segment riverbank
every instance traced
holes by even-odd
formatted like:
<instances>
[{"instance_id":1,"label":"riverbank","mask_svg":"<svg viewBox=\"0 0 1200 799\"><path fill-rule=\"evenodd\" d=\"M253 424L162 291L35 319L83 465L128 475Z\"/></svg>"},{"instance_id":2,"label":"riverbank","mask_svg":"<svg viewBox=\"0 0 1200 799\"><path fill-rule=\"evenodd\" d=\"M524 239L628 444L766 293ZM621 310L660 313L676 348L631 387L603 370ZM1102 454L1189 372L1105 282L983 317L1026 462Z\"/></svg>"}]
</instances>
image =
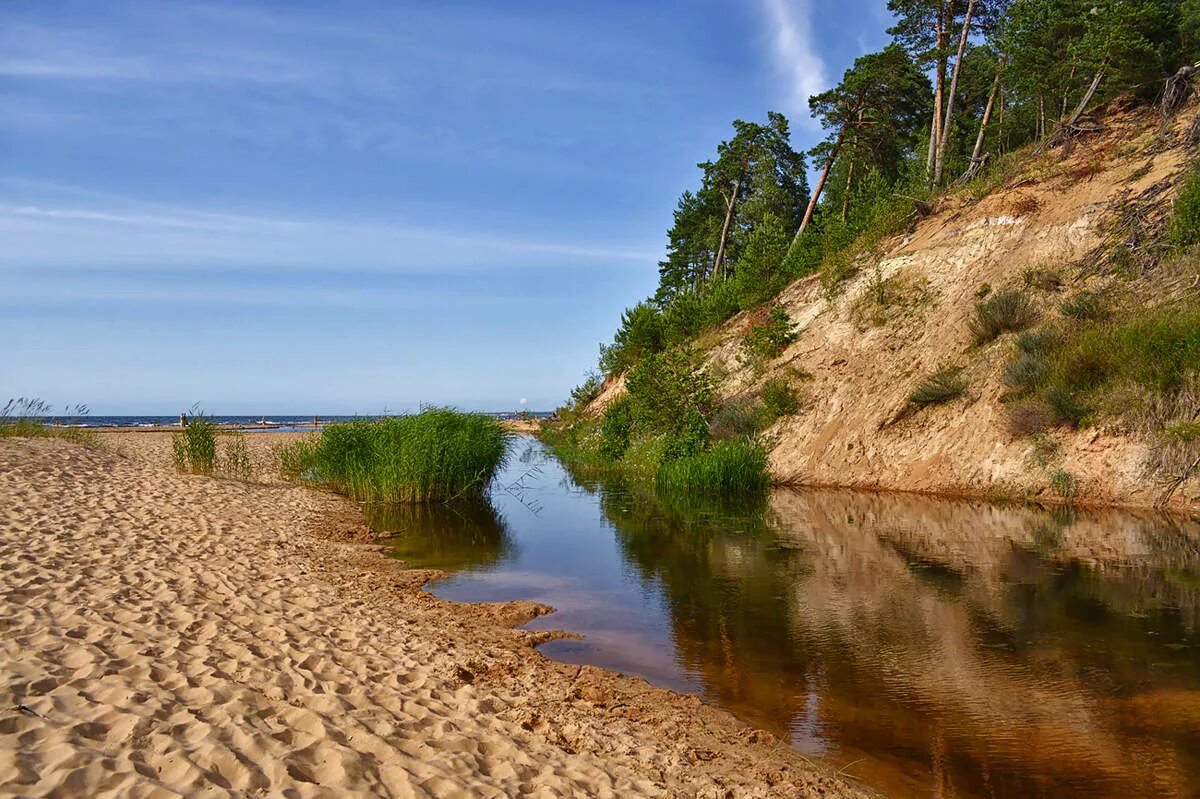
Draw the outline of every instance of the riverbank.
<instances>
[{"instance_id":1,"label":"riverbank","mask_svg":"<svg viewBox=\"0 0 1200 799\"><path fill-rule=\"evenodd\" d=\"M512 629L549 608L535 604L469 605L441 601L419 590L434 572L408 571L382 554L353 503L309 489L273 481L270 449L298 433L248 436L260 483L178 475L170 469L169 434L113 433L100 438L124 456L48 439L0 440L0 514L7 533L0 545L0 624L0 782L22 794L221 795L241 791L319 795L860 796L859 790L819 770L782 742L696 700L605 671L550 662L530 646L552 634Z\"/></svg>"}]
</instances>

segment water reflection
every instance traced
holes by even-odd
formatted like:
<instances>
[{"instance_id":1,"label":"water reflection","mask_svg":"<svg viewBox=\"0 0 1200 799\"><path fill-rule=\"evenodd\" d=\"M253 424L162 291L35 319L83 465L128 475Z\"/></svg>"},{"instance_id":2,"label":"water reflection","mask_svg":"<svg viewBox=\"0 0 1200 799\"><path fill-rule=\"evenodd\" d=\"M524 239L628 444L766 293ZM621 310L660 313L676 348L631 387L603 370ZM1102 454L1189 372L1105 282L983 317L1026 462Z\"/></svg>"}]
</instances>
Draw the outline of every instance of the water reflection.
<instances>
[{"instance_id":1,"label":"water reflection","mask_svg":"<svg viewBox=\"0 0 1200 799\"><path fill-rule=\"evenodd\" d=\"M408 504L394 505L377 503L364 506L368 524L375 530L392 534L388 544L390 554L405 561L411 568L431 568L449 571L493 567L514 554L513 539L502 518L489 501L472 501L447 504Z\"/></svg>"},{"instance_id":2,"label":"water reflection","mask_svg":"<svg viewBox=\"0 0 1200 799\"><path fill-rule=\"evenodd\" d=\"M1200 658L1196 628L1200 597L1200 527L1151 514L1058 511L831 491L780 492L747 506L652 496L630 485L567 474L550 461L533 490L541 508L535 516L500 491L493 500L510 521L515 554L439 584L436 593L461 600L536 598L560 609L530 624L584 632L584 642L555 641L542 649L548 656L638 673L663 685L692 691L786 737L800 750L842 766L883 792L899 796L1200 796Z\"/></svg>"}]
</instances>

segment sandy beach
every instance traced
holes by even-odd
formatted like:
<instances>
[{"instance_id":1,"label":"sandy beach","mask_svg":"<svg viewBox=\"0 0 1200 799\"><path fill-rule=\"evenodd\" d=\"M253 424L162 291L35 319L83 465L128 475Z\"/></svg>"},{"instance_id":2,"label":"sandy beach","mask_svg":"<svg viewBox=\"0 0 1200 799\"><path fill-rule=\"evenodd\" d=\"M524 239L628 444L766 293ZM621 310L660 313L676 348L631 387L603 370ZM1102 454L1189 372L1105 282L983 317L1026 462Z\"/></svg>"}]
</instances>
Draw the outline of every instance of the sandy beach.
<instances>
[{"instance_id":1,"label":"sandy beach","mask_svg":"<svg viewBox=\"0 0 1200 799\"><path fill-rule=\"evenodd\" d=\"M769 733L753 730L724 712L633 678L549 661L531 647L542 635L512 628L547 609L527 602L485 606L447 603L419 590L431 573L409 570L384 555L353 504L334 495L270 480L270 449L290 434L247 435L261 484L177 474L170 467L168 433L104 435L117 454L50 439L0 439L0 796L97 796L146 797L255 795L296 797L393 796L676 796L725 797L866 795L808 761Z\"/></svg>"}]
</instances>

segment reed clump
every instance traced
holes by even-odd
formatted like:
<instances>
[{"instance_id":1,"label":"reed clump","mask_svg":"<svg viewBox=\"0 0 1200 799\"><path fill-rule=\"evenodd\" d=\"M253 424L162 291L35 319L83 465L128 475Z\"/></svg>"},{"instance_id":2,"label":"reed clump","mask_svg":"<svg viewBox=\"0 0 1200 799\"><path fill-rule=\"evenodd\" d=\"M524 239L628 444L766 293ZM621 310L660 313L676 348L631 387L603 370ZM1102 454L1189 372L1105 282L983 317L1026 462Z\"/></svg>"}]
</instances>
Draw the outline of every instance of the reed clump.
<instances>
[{"instance_id":1,"label":"reed clump","mask_svg":"<svg viewBox=\"0 0 1200 799\"><path fill-rule=\"evenodd\" d=\"M64 426L56 424L48 424L46 420L58 418L52 416L52 406L40 399L23 397L10 399L0 408L0 438L11 437L49 437L62 439L86 446L99 448L100 444L99 438L94 431L75 426ZM86 405L77 405L67 410L66 416L74 418L87 416L89 411Z\"/></svg>"},{"instance_id":2,"label":"reed clump","mask_svg":"<svg viewBox=\"0 0 1200 799\"><path fill-rule=\"evenodd\" d=\"M431 502L483 495L505 460L511 435L495 420L484 415L459 412L448 408L426 408L417 414L337 424L326 427L314 441L303 441L280 451L281 473L320 484L364 502Z\"/></svg>"},{"instance_id":3,"label":"reed clump","mask_svg":"<svg viewBox=\"0 0 1200 799\"><path fill-rule=\"evenodd\" d=\"M765 491L770 485L766 448L754 440L716 441L706 450L693 455L663 462L655 474L655 486L660 489L687 491L699 490L716 495L747 495Z\"/></svg>"},{"instance_id":4,"label":"reed clump","mask_svg":"<svg viewBox=\"0 0 1200 799\"><path fill-rule=\"evenodd\" d=\"M193 413L188 419L182 430L172 435L172 451L175 467L181 473L212 475L217 462L216 427L204 413Z\"/></svg>"}]
</instances>

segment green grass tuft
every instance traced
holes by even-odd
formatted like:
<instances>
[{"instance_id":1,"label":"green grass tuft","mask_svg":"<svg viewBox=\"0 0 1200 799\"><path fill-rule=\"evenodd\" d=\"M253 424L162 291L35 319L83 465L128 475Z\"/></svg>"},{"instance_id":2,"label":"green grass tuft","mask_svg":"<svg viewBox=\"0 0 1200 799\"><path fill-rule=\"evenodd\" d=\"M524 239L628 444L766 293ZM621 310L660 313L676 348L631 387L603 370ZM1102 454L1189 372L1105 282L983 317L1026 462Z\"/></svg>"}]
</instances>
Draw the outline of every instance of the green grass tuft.
<instances>
[{"instance_id":1,"label":"green grass tuft","mask_svg":"<svg viewBox=\"0 0 1200 799\"><path fill-rule=\"evenodd\" d=\"M216 426L202 413L194 413L188 420L182 430L173 434L172 439L173 460L177 470L184 473L211 475L214 471L217 459L216 442Z\"/></svg>"},{"instance_id":2,"label":"green grass tuft","mask_svg":"<svg viewBox=\"0 0 1200 799\"><path fill-rule=\"evenodd\" d=\"M966 388L966 384L962 377L962 367L952 365L943 367L920 381L908 399L909 404L915 408L922 408L928 406L947 402L961 395Z\"/></svg>"},{"instance_id":3,"label":"green grass tuft","mask_svg":"<svg viewBox=\"0 0 1200 799\"><path fill-rule=\"evenodd\" d=\"M94 431L83 428L52 425L46 423L47 418L51 418L51 406L42 400L22 397L8 400L6 404L0 408L0 438L11 437L52 437L95 448L101 448L99 438ZM77 405L66 415L74 417L85 416L89 413L86 405Z\"/></svg>"},{"instance_id":4,"label":"green grass tuft","mask_svg":"<svg viewBox=\"0 0 1200 799\"><path fill-rule=\"evenodd\" d=\"M1003 333L1019 331L1033 324L1037 317L1037 313L1027 296L1019 290L1009 289L999 292L984 301L977 304L974 317L968 323L971 332L977 344L984 344L993 340Z\"/></svg>"},{"instance_id":5,"label":"green grass tuft","mask_svg":"<svg viewBox=\"0 0 1200 799\"><path fill-rule=\"evenodd\" d=\"M1200 243L1200 169L1193 168L1180 184L1174 205L1173 214L1168 226L1168 235L1172 242L1181 246L1190 246Z\"/></svg>"},{"instance_id":6,"label":"green grass tuft","mask_svg":"<svg viewBox=\"0 0 1200 799\"><path fill-rule=\"evenodd\" d=\"M327 426L315 442L303 442L281 451L281 471L318 483L362 501L401 502L445 501L463 497L483 495L506 458L510 435L496 420L479 414L462 413L449 408L427 408L416 414L373 421L364 420Z\"/></svg>"},{"instance_id":7,"label":"green grass tuft","mask_svg":"<svg viewBox=\"0 0 1200 799\"><path fill-rule=\"evenodd\" d=\"M1072 319L1090 321L1101 321L1110 317L1110 309L1108 304L1102 296L1090 291L1083 290L1077 293L1061 304L1060 309L1063 316Z\"/></svg>"},{"instance_id":8,"label":"green grass tuft","mask_svg":"<svg viewBox=\"0 0 1200 799\"><path fill-rule=\"evenodd\" d=\"M655 486L660 489L703 492L707 494L722 495L751 494L764 491L770 486L767 468L767 453L761 445L748 440L715 441L708 450L686 457L667 461L660 466L655 476Z\"/></svg>"}]
</instances>

